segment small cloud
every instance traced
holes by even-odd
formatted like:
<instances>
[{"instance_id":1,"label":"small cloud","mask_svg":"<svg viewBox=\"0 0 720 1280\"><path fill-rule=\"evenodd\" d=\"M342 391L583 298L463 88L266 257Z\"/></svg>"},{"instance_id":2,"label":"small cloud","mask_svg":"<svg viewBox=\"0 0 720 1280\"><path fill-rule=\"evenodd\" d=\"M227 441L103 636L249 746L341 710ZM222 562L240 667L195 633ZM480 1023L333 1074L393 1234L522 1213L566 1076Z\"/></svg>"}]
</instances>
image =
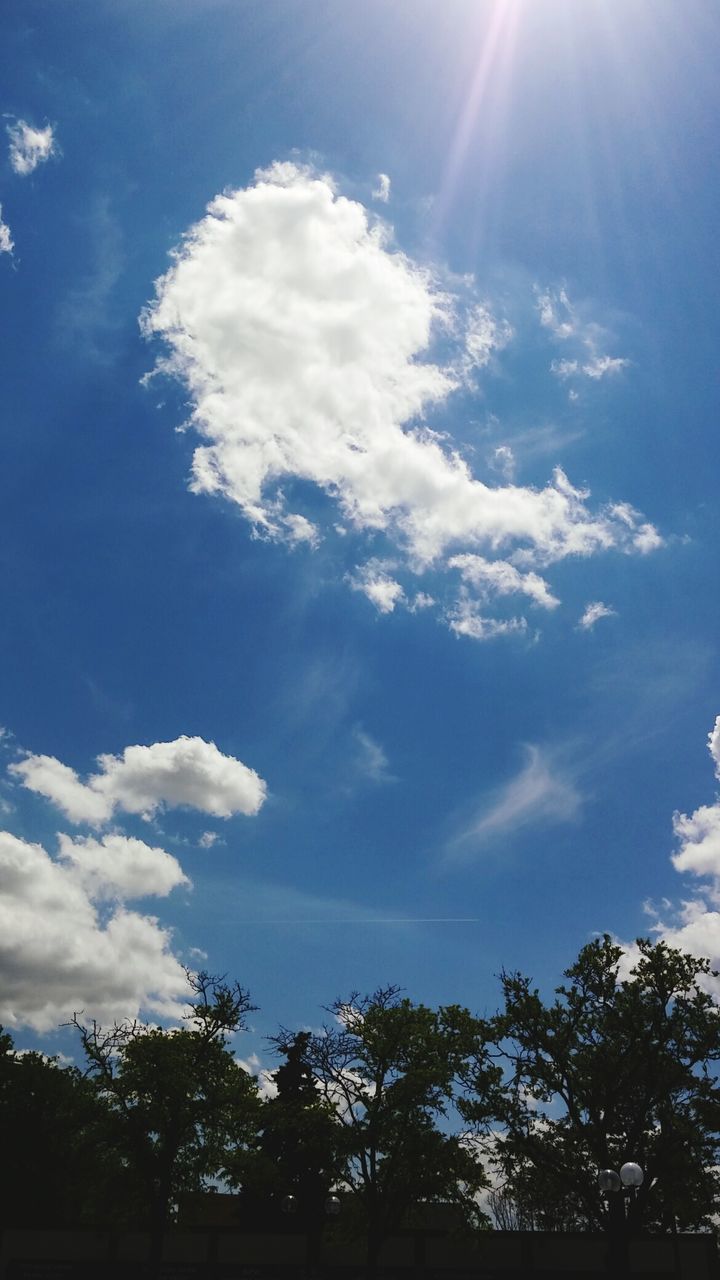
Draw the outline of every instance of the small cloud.
<instances>
[{"instance_id":1,"label":"small cloud","mask_svg":"<svg viewBox=\"0 0 720 1280\"><path fill-rule=\"evenodd\" d=\"M408 609L412 613L425 610L434 606L436 602L433 596L425 592L421 591L416 593L412 600L408 605Z\"/></svg>"},{"instance_id":2,"label":"small cloud","mask_svg":"<svg viewBox=\"0 0 720 1280\"><path fill-rule=\"evenodd\" d=\"M578 329L578 322L574 309L571 304L565 288L541 290L535 286L536 303L541 325L549 330L556 339L565 340L575 335Z\"/></svg>"},{"instance_id":3,"label":"small cloud","mask_svg":"<svg viewBox=\"0 0 720 1280\"><path fill-rule=\"evenodd\" d=\"M14 246L9 226L3 221L2 214L2 205L0 205L0 253L5 253L12 254Z\"/></svg>"},{"instance_id":4,"label":"small cloud","mask_svg":"<svg viewBox=\"0 0 720 1280\"><path fill-rule=\"evenodd\" d=\"M629 366L630 361L623 357L615 357L602 352L599 347L609 336L594 322L581 319L570 301L565 288L543 290L535 290L541 325L549 330L555 340L565 343L574 340L571 344L580 348L580 354L565 358L551 360L550 372L561 380L588 378L593 381L598 381L607 376L616 375Z\"/></svg>"},{"instance_id":5,"label":"small cloud","mask_svg":"<svg viewBox=\"0 0 720 1280\"><path fill-rule=\"evenodd\" d=\"M320 540L318 528L304 516L296 513L291 513L283 517L282 523L287 532L287 540L290 545L298 545L302 543L307 543L312 547L316 547Z\"/></svg>"},{"instance_id":6,"label":"small cloud","mask_svg":"<svg viewBox=\"0 0 720 1280\"><path fill-rule=\"evenodd\" d=\"M593 628L600 619L604 618L617 616L616 610L600 601L592 602L587 605L583 614L578 623L578 629L589 631Z\"/></svg>"},{"instance_id":7,"label":"small cloud","mask_svg":"<svg viewBox=\"0 0 720 1280\"><path fill-rule=\"evenodd\" d=\"M505 837L524 827L545 822L566 823L576 820L584 800L571 777L556 767L551 757L534 744L525 747L526 763L520 773L497 792L495 796L450 843L449 852L452 857L459 858L501 836Z\"/></svg>"},{"instance_id":8,"label":"small cloud","mask_svg":"<svg viewBox=\"0 0 720 1280\"><path fill-rule=\"evenodd\" d=\"M512 340L513 330L506 320L498 321L485 304L479 304L472 308L467 318L465 332L465 350L463 362L463 371L466 376L474 369L486 367L495 351L501 350Z\"/></svg>"},{"instance_id":9,"label":"small cloud","mask_svg":"<svg viewBox=\"0 0 720 1280\"><path fill-rule=\"evenodd\" d=\"M551 372L557 377L561 379L566 379L578 375L580 368L578 361L569 359L559 360L554 359L551 363L550 368Z\"/></svg>"},{"instance_id":10,"label":"small cloud","mask_svg":"<svg viewBox=\"0 0 720 1280\"><path fill-rule=\"evenodd\" d=\"M203 832L198 841L198 846L203 849L209 849L220 843L225 843L220 837L217 832L209 831Z\"/></svg>"},{"instance_id":11,"label":"small cloud","mask_svg":"<svg viewBox=\"0 0 720 1280\"><path fill-rule=\"evenodd\" d=\"M632 539L633 545L641 554L646 554L664 545L664 540L655 527L649 523L642 523Z\"/></svg>"},{"instance_id":12,"label":"small cloud","mask_svg":"<svg viewBox=\"0 0 720 1280\"><path fill-rule=\"evenodd\" d=\"M470 553L465 553L448 559L448 567L458 569L464 582L476 591L480 599L486 602L494 597L515 594L522 594L530 598L535 605L549 609L556 608L560 601L552 593L545 579L533 571L523 573L506 561L499 560L489 561L481 556Z\"/></svg>"},{"instance_id":13,"label":"small cloud","mask_svg":"<svg viewBox=\"0 0 720 1280\"><path fill-rule=\"evenodd\" d=\"M503 444L496 447L493 452L490 462L491 469L498 473L507 481L512 482L515 476L516 466L516 460L513 450L509 444Z\"/></svg>"},{"instance_id":14,"label":"small cloud","mask_svg":"<svg viewBox=\"0 0 720 1280\"><path fill-rule=\"evenodd\" d=\"M384 173L377 174L377 186L372 192L372 198L383 203L388 203L390 197L391 183L390 177Z\"/></svg>"},{"instance_id":15,"label":"small cloud","mask_svg":"<svg viewBox=\"0 0 720 1280\"><path fill-rule=\"evenodd\" d=\"M630 361L625 358L602 355L593 358L582 366L582 373L594 380L598 380L609 374L614 375L630 365Z\"/></svg>"},{"instance_id":16,"label":"small cloud","mask_svg":"<svg viewBox=\"0 0 720 1280\"><path fill-rule=\"evenodd\" d=\"M42 129L34 127L24 120L20 119L6 128L10 140L10 163L14 172L22 177L32 173L38 165L47 161L58 152L52 126L48 125Z\"/></svg>"},{"instance_id":17,"label":"small cloud","mask_svg":"<svg viewBox=\"0 0 720 1280\"><path fill-rule=\"evenodd\" d=\"M202 949L197 947L190 947L188 955L189 954L190 958L194 960L205 961L208 959L208 953Z\"/></svg>"},{"instance_id":18,"label":"small cloud","mask_svg":"<svg viewBox=\"0 0 720 1280\"><path fill-rule=\"evenodd\" d=\"M487 617L481 611L481 603L473 598L463 589L458 599L446 615L447 625L456 635L482 641L494 639L499 636L517 633L524 633L528 630L525 617L515 617L505 620Z\"/></svg>"},{"instance_id":19,"label":"small cloud","mask_svg":"<svg viewBox=\"0 0 720 1280\"><path fill-rule=\"evenodd\" d=\"M403 603L405 599L404 589L398 581L391 577L387 570L394 566L390 563L372 559L363 566L359 567L354 575L348 575L348 580L353 590L362 592L375 606L381 614L391 613L399 603Z\"/></svg>"},{"instance_id":20,"label":"small cloud","mask_svg":"<svg viewBox=\"0 0 720 1280\"><path fill-rule=\"evenodd\" d=\"M605 376L617 374L630 364L629 359L604 355L594 357L587 361L583 362L576 360L553 360L550 366L551 372L557 377L563 380L573 377L585 376L597 382Z\"/></svg>"},{"instance_id":21,"label":"small cloud","mask_svg":"<svg viewBox=\"0 0 720 1280\"><path fill-rule=\"evenodd\" d=\"M357 766L358 770L363 776L376 783L386 783L396 781L389 769L389 763L386 753L379 743L372 738L370 734L360 728L355 728L354 735L358 747Z\"/></svg>"}]
</instances>

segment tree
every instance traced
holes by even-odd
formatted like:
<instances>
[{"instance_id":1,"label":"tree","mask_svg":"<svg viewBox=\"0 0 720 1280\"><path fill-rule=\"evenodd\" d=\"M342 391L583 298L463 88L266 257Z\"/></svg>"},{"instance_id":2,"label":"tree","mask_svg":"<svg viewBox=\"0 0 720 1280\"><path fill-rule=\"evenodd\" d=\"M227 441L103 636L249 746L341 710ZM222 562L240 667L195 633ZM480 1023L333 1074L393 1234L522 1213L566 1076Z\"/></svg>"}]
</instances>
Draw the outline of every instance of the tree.
<instances>
[{"instance_id":1,"label":"tree","mask_svg":"<svg viewBox=\"0 0 720 1280\"><path fill-rule=\"evenodd\" d=\"M626 978L620 978L623 950L607 935L583 947L551 1004L546 1005L527 977L516 973L502 975L505 1008L495 1021L495 1035L510 1073L506 1089L499 1097L498 1113L505 1130L494 1144L494 1160L504 1180L504 1189L520 1218L544 1229L611 1229L619 1220L621 1205L617 1198L602 1199L597 1188L597 1171L635 1160L645 1170L645 1181L628 1208L628 1231L694 1229L708 1226L717 1207L720 1130L720 1091L714 1067L720 1057L720 1009L706 988L711 972L709 963L660 943L638 940L635 964Z\"/></svg>"},{"instance_id":2,"label":"tree","mask_svg":"<svg viewBox=\"0 0 720 1280\"><path fill-rule=\"evenodd\" d=\"M349 1189L367 1233L369 1273L376 1268L385 1238L410 1218L416 1205L431 1201L452 1202L461 1207L468 1221L476 1225L486 1221L477 1204L476 1192L485 1185L485 1172L461 1136L446 1133L436 1126L452 1111L460 1083L472 1058L477 1083L494 1077L494 1068L487 1063L481 1024L465 1010L455 1006L434 1010L401 997L398 988L390 985L362 998L356 993L328 1008L336 1022L321 1033L307 1037L305 1055L325 1099L335 1110L339 1124L344 1186ZM287 1043L286 1033L276 1043Z\"/></svg>"},{"instance_id":3,"label":"tree","mask_svg":"<svg viewBox=\"0 0 720 1280\"><path fill-rule=\"evenodd\" d=\"M307 1058L310 1032L300 1032L287 1038L279 1039L278 1046L285 1055L285 1062L271 1075L278 1092L264 1102L259 1115L257 1133L246 1150L237 1152L231 1157L226 1173L230 1182L241 1187L246 1194L259 1196L264 1202L292 1195L305 1222L321 1218L324 1201L339 1175L340 1165L339 1145L340 1127L335 1110L321 1094Z\"/></svg>"},{"instance_id":4,"label":"tree","mask_svg":"<svg viewBox=\"0 0 720 1280\"><path fill-rule=\"evenodd\" d=\"M245 1027L248 1013L254 1009L247 992L238 985L230 986L222 979L203 972L187 975L194 995L184 1028L145 1027L135 1022L116 1024L107 1032L94 1023L86 1027L76 1015L73 1022L80 1034L88 1065L88 1074L111 1110L116 1148L121 1153L127 1186L134 1188L136 1221L145 1221L157 1234L171 1218L180 1193L200 1190L224 1168L229 1146L239 1146L253 1133L259 1105L255 1082L235 1059L227 1044L229 1036Z\"/></svg>"},{"instance_id":5,"label":"tree","mask_svg":"<svg viewBox=\"0 0 720 1280\"><path fill-rule=\"evenodd\" d=\"M0 1132L2 1136L2 1157L0 1177L0 1226L37 1228L102 1224L106 1216L106 1203L119 1165L111 1143L107 1141L109 1115L91 1084L75 1066L61 1066L59 1060L34 1051L16 1052L11 1036L0 1029Z\"/></svg>"}]
</instances>

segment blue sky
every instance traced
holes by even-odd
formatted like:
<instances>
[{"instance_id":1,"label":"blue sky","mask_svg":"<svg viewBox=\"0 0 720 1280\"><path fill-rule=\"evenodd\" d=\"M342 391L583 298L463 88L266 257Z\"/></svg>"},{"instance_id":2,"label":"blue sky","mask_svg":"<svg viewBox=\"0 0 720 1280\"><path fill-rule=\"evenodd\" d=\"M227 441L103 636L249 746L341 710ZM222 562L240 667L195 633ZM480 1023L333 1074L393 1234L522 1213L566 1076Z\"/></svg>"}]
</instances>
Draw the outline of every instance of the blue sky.
<instances>
[{"instance_id":1,"label":"blue sky","mask_svg":"<svg viewBox=\"0 0 720 1280\"><path fill-rule=\"evenodd\" d=\"M629 940L650 930L720 961L720 756L717 634L717 62L720 20L711 0L522 0L266 1L262 3L5 0L1 37L0 283L3 312L2 627L1 1018L22 1043L65 1044L55 1026L79 1007L99 1017L176 1017L183 998L183 962L237 976L259 1003L253 1046L279 1022L313 1025L333 998L397 981L416 999L494 1009L500 969L521 967L547 989L596 930Z\"/></svg>"}]
</instances>

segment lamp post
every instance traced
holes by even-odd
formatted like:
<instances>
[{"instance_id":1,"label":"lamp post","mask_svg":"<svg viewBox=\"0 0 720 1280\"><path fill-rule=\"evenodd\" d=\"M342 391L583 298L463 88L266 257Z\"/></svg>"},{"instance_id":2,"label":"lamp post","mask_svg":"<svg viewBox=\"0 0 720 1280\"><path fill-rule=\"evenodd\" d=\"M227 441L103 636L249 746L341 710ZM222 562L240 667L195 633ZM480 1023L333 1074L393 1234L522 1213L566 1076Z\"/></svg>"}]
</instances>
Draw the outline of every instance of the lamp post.
<instances>
[{"instance_id":1,"label":"lamp post","mask_svg":"<svg viewBox=\"0 0 720 1280\"><path fill-rule=\"evenodd\" d=\"M628 1248L630 1232L633 1222L633 1209L638 1191L644 1180L644 1171L637 1163L630 1161L621 1166L619 1173L612 1169L604 1169L599 1172L598 1183L601 1193L606 1197L608 1204L608 1225L609 1247L607 1260L608 1268L618 1275L627 1274L628 1264Z\"/></svg>"},{"instance_id":2,"label":"lamp post","mask_svg":"<svg viewBox=\"0 0 720 1280\"><path fill-rule=\"evenodd\" d=\"M306 1257L305 1268L308 1277L318 1273L317 1269L320 1263L323 1222L313 1205L308 1216L307 1206L303 1206L303 1225L305 1236ZM340 1215L342 1206L340 1198L334 1194L328 1194L323 1201L324 1220L335 1219ZM297 1214L301 1204L295 1195L287 1194L281 1202L282 1212L290 1216Z\"/></svg>"}]
</instances>

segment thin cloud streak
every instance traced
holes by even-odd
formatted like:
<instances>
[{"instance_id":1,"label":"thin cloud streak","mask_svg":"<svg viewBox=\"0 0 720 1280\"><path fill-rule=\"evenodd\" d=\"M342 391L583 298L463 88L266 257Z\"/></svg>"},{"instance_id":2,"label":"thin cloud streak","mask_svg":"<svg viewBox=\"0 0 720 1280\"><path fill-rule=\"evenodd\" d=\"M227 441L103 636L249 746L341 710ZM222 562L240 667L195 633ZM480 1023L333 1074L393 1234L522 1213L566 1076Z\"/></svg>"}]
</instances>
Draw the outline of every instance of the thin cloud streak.
<instances>
[{"instance_id":1,"label":"thin cloud streak","mask_svg":"<svg viewBox=\"0 0 720 1280\"><path fill-rule=\"evenodd\" d=\"M494 800L482 807L478 815L445 846L448 861L463 861L501 835L505 837L526 826L545 822L564 823L574 821L578 816L583 803L583 797L572 777L555 766L551 757L537 746L530 744L525 747L527 760L522 770L503 787L496 792Z\"/></svg>"},{"instance_id":2,"label":"thin cloud streak","mask_svg":"<svg viewBox=\"0 0 720 1280\"><path fill-rule=\"evenodd\" d=\"M284 920L245 920L236 923L245 926L306 926L329 925L337 926L354 925L450 924L469 923L481 923L481 917L454 917L442 918L430 917L408 918L377 918L361 919L348 917L340 919Z\"/></svg>"}]
</instances>

